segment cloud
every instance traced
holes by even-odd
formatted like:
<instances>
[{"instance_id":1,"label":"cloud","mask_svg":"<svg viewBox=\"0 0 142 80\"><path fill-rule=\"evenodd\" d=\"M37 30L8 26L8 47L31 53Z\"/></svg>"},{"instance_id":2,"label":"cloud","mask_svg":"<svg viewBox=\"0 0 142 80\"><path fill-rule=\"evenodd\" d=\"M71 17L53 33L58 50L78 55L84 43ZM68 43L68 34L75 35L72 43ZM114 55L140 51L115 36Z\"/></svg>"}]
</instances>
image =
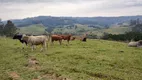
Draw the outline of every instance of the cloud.
<instances>
[{"instance_id":1,"label":"cloud","mask_svg":"<svg viewBox=\"0 0 142 80\"><path fill-rule=\"evenodd\" d=\"M80 9L81 12L89 15L89 14L91 15L96 14L96 15L100 14L100 16L102 15L111 16L115 16L130 15L134 15L132 14L138 15L142 14L142 11L139 9L142 8L142 0L102 0L104 1L100 1L92 3L84 7L81 8L83 9ZM131 12L133 13L128 13Z\"/></svg>"},{"instance_id":2,"label":"cloud","mask_svg":"<svg viewBox=\"0 0 142 80\"><path fill-rule=\"evenodd\" d=\"M74 3L81 2L85 2L88 1L86 2L90 1L88 2L93 1L98 1L96 0L0 0L1 3L60 3L58 2L63 3L63 2Z\"/></svg>"},{"instance_id":3,"label":"cloud","mask_svg":"<svg viewBox=\"0 0 142 80\"><path fill-rule=\"evenodd\" d=\"M76 16L74 17L81 16L114 16L137 15L141 15L142 13L141 8L142 10L142 0L0 0L0 14L1 18L5 20L10 19L22 18L29 17L37 16L42 15L60 16Z\"/></svg>"}]
</instances>

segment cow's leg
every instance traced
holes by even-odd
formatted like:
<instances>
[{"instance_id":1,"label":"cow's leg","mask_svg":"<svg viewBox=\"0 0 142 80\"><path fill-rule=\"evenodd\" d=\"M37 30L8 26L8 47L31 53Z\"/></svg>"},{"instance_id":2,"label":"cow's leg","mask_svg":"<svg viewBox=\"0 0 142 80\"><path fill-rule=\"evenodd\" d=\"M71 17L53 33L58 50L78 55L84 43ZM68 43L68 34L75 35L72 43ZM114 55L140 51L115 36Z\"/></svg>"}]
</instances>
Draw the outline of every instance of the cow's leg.
<instances>
[{"instance_id":1,"label":"cow's leg","mask_svg":"<svg viewBox=\"0 0 142 80\"><path fill-rule=\"evenodd\" d=\"M40 51L43 51L43 47L42 46Z\"/></svg>"},{"instance_id":2,"label":"cow's leg","mask_svg":"<svg viewBox=\"0 0 142 80\"><path fill-rule=\"evenodd\" d=\"M46 50L46 42L44 42L43 41L42 46L40 51L43 51L43 49Z\"/></svg>"},{"instance_id":3,"label":"cow's leg","mask_svg":"<svg viewBox=\"0 0 142 80\"><path fill-rule=\"evenodd\" d=\"M60 46L62 44L62 40L59 40Z\"/></svg>"},{"instance_id":4,"label":"cow's leg","mask_svg":"<svg viewBox=\"0 0 142 80\"><path fill-rule=\"evenodd\" d=\"M44 44L42 44L42 46L40 50L41 51L43 51Z\"/></svg>"},{"instance_id":5,"label":"cow's leg","mask_svg":"<svg viewBox=\"0 0 142 80\"><path fill-rule=\"evenodd\" d=\"M36 45L34 45L34 49L36 49Z\"/></svg>"},{"instance_id":6,"label":"cow's leg","mask_svg":"<svg viewBox=\"0 0 142 80\"><path fill-rule=\"evenodd\" d=\"M46 44L46 40L44 43L44 49L47 50L47 46L49 45Z\"/></svg>"},{"instance_id":7,"label":"cow's leg","mask_svg":"<svg viewBox=\"0 0 142 80\"><path fill-rule=\"evenodd\" d=\"M22 49L24 49L24 45L26 44L22 43Z\"/></svg>"},{"instance_id":8,"label":"cow's leg","mask_svg":"<svg viewBox=\"0 0 142 80\"><path fill-rule=\"evenodd\" d=\"M69 40L67 40L68 45L69 44Z\"/></svg>"},{"instance_id":9,"label":"cow's leg","mask_svg":"<svg viewBox=\"0 0 142 80\"><path fill-rule=\"evenodd\" d=\"M32 51L34 50L34 45L31 45Z\"/></svg>"},{"instance_id":10,"label":"cow's leg","mask_svg":"<svg viewBox=\"0 0 142 80\"><path fill-rule=\"evenodd\" d=\"M52 40L51 43L52 46L54 41L54 40Z\"/></svg>"}]
</instances>

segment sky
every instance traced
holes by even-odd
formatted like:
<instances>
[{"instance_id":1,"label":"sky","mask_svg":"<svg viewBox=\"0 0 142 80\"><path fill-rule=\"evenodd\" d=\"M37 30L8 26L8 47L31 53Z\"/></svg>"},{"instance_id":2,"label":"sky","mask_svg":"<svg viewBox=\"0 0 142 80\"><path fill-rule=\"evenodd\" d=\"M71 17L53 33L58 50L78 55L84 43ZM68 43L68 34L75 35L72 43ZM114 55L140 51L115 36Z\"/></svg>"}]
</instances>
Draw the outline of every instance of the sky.
<instances>
[{"instance_id":1,"label":"sky","mask_svg":"<svg viewBox=\"0 0 142 80\"><path fill-rule=\"evenodd\" d=\"M3 20L16 19L20 19L29 17L42 16L51 16L74 17L89 17L106 16L125 16L138 15L142 15L142 0L0 0L0 18Z\"/></svg>"}]
</instances>

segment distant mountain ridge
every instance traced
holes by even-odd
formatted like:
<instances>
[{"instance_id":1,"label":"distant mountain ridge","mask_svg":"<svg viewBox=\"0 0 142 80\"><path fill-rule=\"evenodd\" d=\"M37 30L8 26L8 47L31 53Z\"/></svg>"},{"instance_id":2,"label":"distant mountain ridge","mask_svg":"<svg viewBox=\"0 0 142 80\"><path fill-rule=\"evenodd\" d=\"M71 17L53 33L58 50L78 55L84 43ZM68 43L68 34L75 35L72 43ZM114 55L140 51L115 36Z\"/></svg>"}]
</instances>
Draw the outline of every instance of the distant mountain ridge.
<instances>
[{"instance_id":1,"label":"distant mountain ridge","mask_svg":"<svg viewBox=\"0 0 142 80\"><path fill-rule=\"evenodd\" d=\"M61 17L45 16L41 16L26 18L22 19L12 20L14 24L18 27L22 27L31 25L36 24L42 24L46 27L54 27L66 25L82 24L85 25L98 25L103 27L110 26L110 25L119 23L128 22L131 20L135 20L139 18L141 21L142 19L142 15L138 15L140 16L128 16L112 17Z\"/></svg>"}]
</instances>

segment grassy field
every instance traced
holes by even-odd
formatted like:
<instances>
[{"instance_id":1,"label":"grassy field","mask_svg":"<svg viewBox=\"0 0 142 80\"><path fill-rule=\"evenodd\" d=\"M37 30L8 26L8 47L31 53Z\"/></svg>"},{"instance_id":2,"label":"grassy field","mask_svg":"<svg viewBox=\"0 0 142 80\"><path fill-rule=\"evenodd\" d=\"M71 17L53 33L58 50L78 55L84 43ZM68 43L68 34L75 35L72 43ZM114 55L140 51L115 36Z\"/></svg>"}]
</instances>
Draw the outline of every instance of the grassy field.
<instances>
[{"instance_id":1,"label":"grassy field","mask_svg":"<svg viewBox=\"0 0 142 80\"><path fill-rule=\"evenodd\" d=\"M102 36L105 31L105 33L116 34L125 34L123 33L131 31L131 28L127 27L111 27L107 29L102 29L94 31L92 32L95 34L99 36Z\"/></svg>"},{"instance_id":2,"label":"grassy field","mask_svg":"<svg viewBox=\"0 0 142 80\"><path fill-rule=\"evenodd\" d=\"M70 45L66 45L67 41L63 41L63 45L60 46L58 42L55 42L53 46L49 44L48 50L46 51L40 52L40 46L38 46L36 50L32 52L29 46L24 49L20 49L22 48L22 44L17 40L13 40L9 38L0 38L0 80L13 80L11 79L18 80L141 80L142 78L142 48L133 48L127 47L126 43L112 41L96 40L88 40L87 42L73 41L70 42Z\"/></svg>"},{"instance_id":3,"label":"grassy field","mask_svg":"<svg viewBox=\"0 0 142 80\"><path fill-rule=\"evenodd\" d=\"M30 34L43 34L45 31L46 27L45 27L41 24L35 24L37 25L33 25L22 27L21 27L19 32L21 33Z\"/></svg>"},{"instance_id":4,"label":"grassy field","mask_svg":"<svg viewBox=\"0 0 142 80\"><path fill-rule=\"evenodd\" d=\"M102 28L98 29L100 28L94 28L86 26L88 25L83 25L77 24L77 29L71 28L73 29L68 29L64 27L65 28L56 28L52 31L54 32L67 33L74 33L79 34L90 33L90 32L95 35L99 36L103 36L103 33L116 34L125 34L123 33L131 31L131 28L130 27L126 27L114 26L107 29L106 28Z\"/></svg>"},{"instance_id":5,"label":"grassy field","mask_svg":"<svg viewBox=\"0 0 142 80\"><path fill-rule=\"evenodd\" d=\"M131 28L129 27L124 27L114 26L107 29L103 28L100 29L96 28L88 27L88 25L75 24L77 25L77 29L71 28L73 29L67 29L65 25L63 28L58 28L58 27L53 30L52 33L68 33L79 34L90 33L90 32L95 35L99 36L103 36L104 31L105 33L116 34L125 34L123 33L131 31ZM21 27L19 32L21 33L30 34L35 34L36 35L45 33L45 31L46 27L41 24L35 24L37 25L24 26L26 27Z\"/></svg>"},{"instance_id":6,"label":"grassy field","mask_svg":"<svg viewBox=\"0 0 142 80\"><path fill-rule=\"evenodd\" d=\"M125 34L123 33L128 32L132 30L128 27L111 27L109 29L105 29L104 32L110 33L113 34Z\"/></svg>"}]
</instances>

